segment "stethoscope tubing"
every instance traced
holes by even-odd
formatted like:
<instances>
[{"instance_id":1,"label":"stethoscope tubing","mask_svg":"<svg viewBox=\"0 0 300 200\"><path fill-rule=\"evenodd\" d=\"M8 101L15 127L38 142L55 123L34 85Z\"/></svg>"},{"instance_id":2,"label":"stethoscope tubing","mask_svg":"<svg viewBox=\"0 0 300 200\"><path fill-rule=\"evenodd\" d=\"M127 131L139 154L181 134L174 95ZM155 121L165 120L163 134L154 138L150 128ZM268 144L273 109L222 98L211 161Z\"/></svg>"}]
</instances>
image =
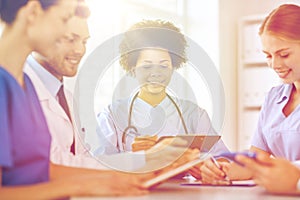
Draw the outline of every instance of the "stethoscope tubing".
<instances>
[{"instance_id":1,"label":"stethoscope tubing","mask_svg":"<svg viewBox=\"0 0 300 200\"><path fill-rule=\"evenodd\" d=\"M124 150L125 152L126 141L126 137L128 133L129 130L132 129L137 133L138 131L136 127L131 124L132 113L133 109L133 105L135 101L138 96L139 92L137 92L132 99L131 103L130 104L128 118L128 124L126 128L124 130L122 136L122 142ZM167 96L175 107L178 113L184 129L186 135L187 133L188 135L187 127L183 117L182 113L179 108L178 106L171 96L167 93L166 94Z\"/></svg>"}]
</instances>

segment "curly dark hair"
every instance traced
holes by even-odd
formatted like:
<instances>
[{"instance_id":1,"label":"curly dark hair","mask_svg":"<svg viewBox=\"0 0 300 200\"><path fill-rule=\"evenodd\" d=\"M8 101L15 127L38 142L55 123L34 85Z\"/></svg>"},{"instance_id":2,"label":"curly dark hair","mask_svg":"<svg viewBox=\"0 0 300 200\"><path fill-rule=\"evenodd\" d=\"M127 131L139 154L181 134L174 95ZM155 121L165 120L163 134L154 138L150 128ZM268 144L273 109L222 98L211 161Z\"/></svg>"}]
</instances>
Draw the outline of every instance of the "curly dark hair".
<instances>
[{"instance_id":1,"label":"curly dark hair","mask_svg":"<svg viewBox=\"0 0 300 200\"><path fill-rule=\"evenodd\" d=\"M186 40L184 36L180 31L180 29L170 22L159 20L144 20L133 25L128 31L124 33L123 38L119 47L120 55L120 65L129 73L136 64L139 55L141 50L145 49L154 48L167 49L171 57L173 68L177 69L177 68L181 67L183 63L186 63L187 59L185 50L187 46Z\"/></svg>"}]
</instances>

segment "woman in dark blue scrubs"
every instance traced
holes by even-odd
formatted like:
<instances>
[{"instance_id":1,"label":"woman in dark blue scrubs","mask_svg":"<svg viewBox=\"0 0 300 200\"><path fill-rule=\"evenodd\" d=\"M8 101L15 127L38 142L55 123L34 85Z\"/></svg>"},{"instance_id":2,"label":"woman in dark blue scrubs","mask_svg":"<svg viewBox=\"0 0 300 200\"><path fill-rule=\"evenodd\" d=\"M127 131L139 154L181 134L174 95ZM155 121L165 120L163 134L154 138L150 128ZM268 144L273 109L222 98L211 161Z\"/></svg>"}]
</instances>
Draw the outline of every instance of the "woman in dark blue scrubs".
<instances>
[{"instance_id":1,"label":"woman in dark blue scrubs","mask_svg":"<svg viewBox=\"0 0 300 200\"><path fill-rule=\"evenodd\" d=\"M0 183L0 199L49 199L66 197L70 196L140 194L145 193L140 187L140 179L128 175L110 171L89 170L49 165L49 152L51 139L46 122L33 86L29 79L23 72L23 66L27 57L32 51L36 51L42 55L46 55L49 48L58 39L63 36L67 22L73 16L76 4L74 0L0 0L0 13L1 19L5 24L0 40Z\"/></svg>"}]
</instances>

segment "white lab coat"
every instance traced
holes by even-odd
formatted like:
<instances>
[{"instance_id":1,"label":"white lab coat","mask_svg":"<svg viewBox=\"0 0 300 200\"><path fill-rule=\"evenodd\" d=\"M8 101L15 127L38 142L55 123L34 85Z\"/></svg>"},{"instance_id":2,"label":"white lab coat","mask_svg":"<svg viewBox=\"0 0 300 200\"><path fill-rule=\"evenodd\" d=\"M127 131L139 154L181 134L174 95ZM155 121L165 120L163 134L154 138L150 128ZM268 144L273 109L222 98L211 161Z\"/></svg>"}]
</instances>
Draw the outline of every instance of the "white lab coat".
<instances>
[{"instance_id":1,"label":"white lab coat","mask_svg":"<svg viewBox=\"0 0 300 200\"><path fill-rule=\"evenodd\" d=\"M172 136L185 133L179 114L175 106L170 99L166 97L160 104L154 107L138 97L133 103L131 119L131 124L137 128L139 134L144 135L157 135L158 137L165 136ZM119 100L110 105L97 115L97 119L98 125L97 136L100 143L98 147L95 147L94 155L108 155L122 152L124 149L122 143L123 132L128 126L128 121L129 111L132 101L132 96L131 98ZM189 133L196 134L218 135L212 126L207 112L191 101L179 99L172 97L181 111L182 117L183 117ZM211 150L211 153L218 155L220 153L229 151L221 139L219 140ZM135 137L131 137L126 139L126 148L131 150L131 145Z\"/></svg>"},{"instance_id":2,"label":"white lab coat","mask_svg":"<svg viewBox=\"0 0 300 200\"><path fill-rule=\"evenodd\" d=\"M145 165L145 157L142 152L137 154L124 153L111 156L102 156L95 158L90 155L88 145L84 141L85 133L79 123L79 120L73 120L75 119L73 103L73 98L71 92L65 89L65 95L69 106L72 123L56 99L50 93L33 69L27 63L25 66L24 71L30 78L38 95L52 138L51 144L50 159L53 163L67 166L88 168L95 169L112 169L124 171L133 171ZM75 137L75 156L69 151L72 144L74 135Z\"/></svg>"},{"instance_id":3,"label":"white lab coat","mask_svg":"<svg viewBox=\"0 0 300 200\"><path fill-rule=\"evenodd\" d=\"M38 76L28 64L26 64L24 71L30 78L35 88L45 116L52 138L50 158L53 163L58 164L69 166L77 167L98 168L103 168L103 166L89 155L89 149L85 146L84 139L84 133L81 129L80 125L75 124L73 108L72 94L67 90L65 88L65 94L70 110L72 121L72 123L56 99L52 96ZM73 142L73 138L75 138L75 156L70 152L70 148Z\"/></svg>"}]
</instances>

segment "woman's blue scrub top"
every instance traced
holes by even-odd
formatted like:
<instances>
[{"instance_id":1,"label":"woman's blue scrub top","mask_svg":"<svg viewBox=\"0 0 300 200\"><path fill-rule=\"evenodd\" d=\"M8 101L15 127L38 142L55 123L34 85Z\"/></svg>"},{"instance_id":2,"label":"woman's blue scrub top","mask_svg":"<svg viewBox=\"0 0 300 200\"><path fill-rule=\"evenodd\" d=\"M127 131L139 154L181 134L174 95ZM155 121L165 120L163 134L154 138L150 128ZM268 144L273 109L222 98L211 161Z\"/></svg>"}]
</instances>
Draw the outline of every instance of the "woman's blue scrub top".
<instances>
[{"instance_id":1,"label":"woman's blue scrub top","mask_svg":"<svg viewBox=\"0 0 300 200\"><path fill-rule=\"evenodd\" d=\"M49 181L49 159L51 138L43 112L39 103L38 98L33 85L28 76L24 74L25 88L21 87L14 77L0 66L0 165L2 169L2 186L11 185L24 185Z\"/></svg>"}]
</instances>

